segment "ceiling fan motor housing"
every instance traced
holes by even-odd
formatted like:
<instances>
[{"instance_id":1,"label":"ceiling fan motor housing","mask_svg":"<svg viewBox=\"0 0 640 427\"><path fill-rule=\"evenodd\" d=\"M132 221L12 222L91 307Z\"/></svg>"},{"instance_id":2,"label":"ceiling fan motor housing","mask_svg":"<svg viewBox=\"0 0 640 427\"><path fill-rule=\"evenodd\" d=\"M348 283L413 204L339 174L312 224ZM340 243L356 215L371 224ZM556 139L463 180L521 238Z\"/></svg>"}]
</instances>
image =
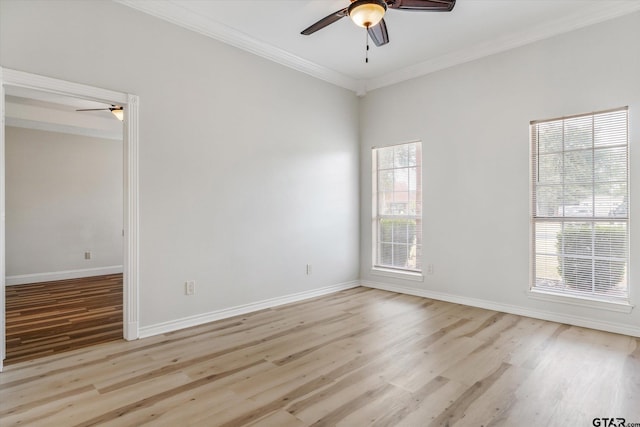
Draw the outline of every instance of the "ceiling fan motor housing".
<instances>
[{"instance_id":1,"label":"ceiling fan motor housing","mask_svg":"<svg viewBox=\"0 0 640 427\"><path fill-rule=\"evenodd\" d=\"M387 9L387 5L385 1L381 0L356 0L351 3L348 8L348 15L356 25L366 28L372 27L378 24L383 17Z\"/></svg>"}]
</instances>

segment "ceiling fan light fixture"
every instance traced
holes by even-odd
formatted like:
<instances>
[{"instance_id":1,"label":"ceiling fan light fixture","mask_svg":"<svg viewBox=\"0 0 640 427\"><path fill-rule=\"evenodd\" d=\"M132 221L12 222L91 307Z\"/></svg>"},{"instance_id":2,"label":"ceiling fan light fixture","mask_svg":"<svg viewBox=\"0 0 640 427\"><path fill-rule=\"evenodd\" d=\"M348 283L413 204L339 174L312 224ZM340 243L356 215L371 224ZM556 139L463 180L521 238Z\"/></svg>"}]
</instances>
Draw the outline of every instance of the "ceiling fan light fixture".
<instances>
[{"instance_id":1,"label":"ceiling fan light fixture","mask_svg":"<svg viewBox=\"0 0 640 427\"><path fill-rule=\"evenodd\" d=\"M115 117L121 121L123 121L124 117L124 112L122 107L114 107L116 108L111 108L109 109Z\"/></svg>"},{"instance_id":2,"label":"ceiling fan light fixture","mask_svg":"<svg viewBox=\"0 0 640 427\"><path fill-rule=\"evenodd\" d=\"M382 0L357 0L352 2L348 8L348 15L356 25L365 28L373 27L381 21L386 11L387 7L386 3Z\"/></svg>"}]
</instances>

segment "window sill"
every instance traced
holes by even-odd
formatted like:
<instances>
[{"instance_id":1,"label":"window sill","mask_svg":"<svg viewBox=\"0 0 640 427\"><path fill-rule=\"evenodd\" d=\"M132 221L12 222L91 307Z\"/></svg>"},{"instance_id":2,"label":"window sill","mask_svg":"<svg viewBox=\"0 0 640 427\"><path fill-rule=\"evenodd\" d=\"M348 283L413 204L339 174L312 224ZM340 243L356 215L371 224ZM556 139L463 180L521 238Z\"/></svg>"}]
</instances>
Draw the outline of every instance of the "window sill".
<instances>
[{"instance_id":1,"label":"window sill","mask_svg":"<svg viewBox=\"0 0 640 427\"><path fill-rule=\"evenodd\" d=\"M545 301L568 304L583 307L600 309L624 313L631 313L634 307L627 301L608 301L570 295L537 290L529 290L527 293L529 298Z\"/></svg>"},{"instance_id":2,"label":"window sill","mask_svg":"<svg viewBox=\"0 0 640 427\"><path fill-rule=\"evenodd\" d=\"M419 272L404 271L394 270L392 269L376 268L375 267L371 269L371 274L375 275L395 278L423 282L424 278L423 274Z\"/></svg>"}]
</instances>

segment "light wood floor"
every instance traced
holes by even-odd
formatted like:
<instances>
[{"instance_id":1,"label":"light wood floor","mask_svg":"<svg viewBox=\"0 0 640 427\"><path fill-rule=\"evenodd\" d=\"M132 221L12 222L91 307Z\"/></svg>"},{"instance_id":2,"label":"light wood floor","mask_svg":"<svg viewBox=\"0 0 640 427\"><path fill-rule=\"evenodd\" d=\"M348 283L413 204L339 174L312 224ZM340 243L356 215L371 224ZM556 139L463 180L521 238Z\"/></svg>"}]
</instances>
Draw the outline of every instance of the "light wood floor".
<instances>
[{"instance_id":1,"label":"light wood floor","mask_svg":"<svg viewBox=\"0 0 640 427\"><path fill-rule=\"evenodd\" d=\"M367 288L356 288L327 296L132 342L119 341L6 367L0 378L0 426L20 425L79 426L99 425L116 426L235 426L442 426L591 426L594 417L622 417L640 424L640 339Z\"/></svg>"},{"instance_id":2,"label":"light wood floor","mask_svg":"<svg viewBox=\"0 0 640 427\"><path fill-rule=\"evenodd\" d=\"M6 340L7 358L4 363L9 364L122 338L123 334L122 315L123 290L122 274L108 275L11 286L6 286Z\"/></svg>"}]
</instances>

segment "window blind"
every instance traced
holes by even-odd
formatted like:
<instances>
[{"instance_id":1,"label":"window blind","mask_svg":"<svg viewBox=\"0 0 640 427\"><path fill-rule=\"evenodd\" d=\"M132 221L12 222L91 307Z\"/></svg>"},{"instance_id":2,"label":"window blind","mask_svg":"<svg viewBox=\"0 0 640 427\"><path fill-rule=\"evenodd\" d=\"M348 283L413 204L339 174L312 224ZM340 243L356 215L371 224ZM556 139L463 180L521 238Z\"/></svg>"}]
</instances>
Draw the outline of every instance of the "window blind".
<instances>
[{"instance_id":1,"label":"window blind","mask_svg":"<svg viewBox=\"0 0 640 427\"><path fill-rule=\"evenodd\" d=\"M628 209L629 205L628 182L628 107L618 109L547 120L531 122L532 164L532 289L606 300L628 298Z\"/></svg>"},{"instance_id":2,"label":"window blind","mask_svg":"<svg viewBox=\"0 0 640 427\"><path fill-rule=\"evenodd\" d=\"M422 194L421 171L421 142L414 142L405 144L373 149L372 157L373 161L374 211L373 221L374 225L373 264L378 267L419 272L422 268Z\"/></svg>"}]
</instances>

